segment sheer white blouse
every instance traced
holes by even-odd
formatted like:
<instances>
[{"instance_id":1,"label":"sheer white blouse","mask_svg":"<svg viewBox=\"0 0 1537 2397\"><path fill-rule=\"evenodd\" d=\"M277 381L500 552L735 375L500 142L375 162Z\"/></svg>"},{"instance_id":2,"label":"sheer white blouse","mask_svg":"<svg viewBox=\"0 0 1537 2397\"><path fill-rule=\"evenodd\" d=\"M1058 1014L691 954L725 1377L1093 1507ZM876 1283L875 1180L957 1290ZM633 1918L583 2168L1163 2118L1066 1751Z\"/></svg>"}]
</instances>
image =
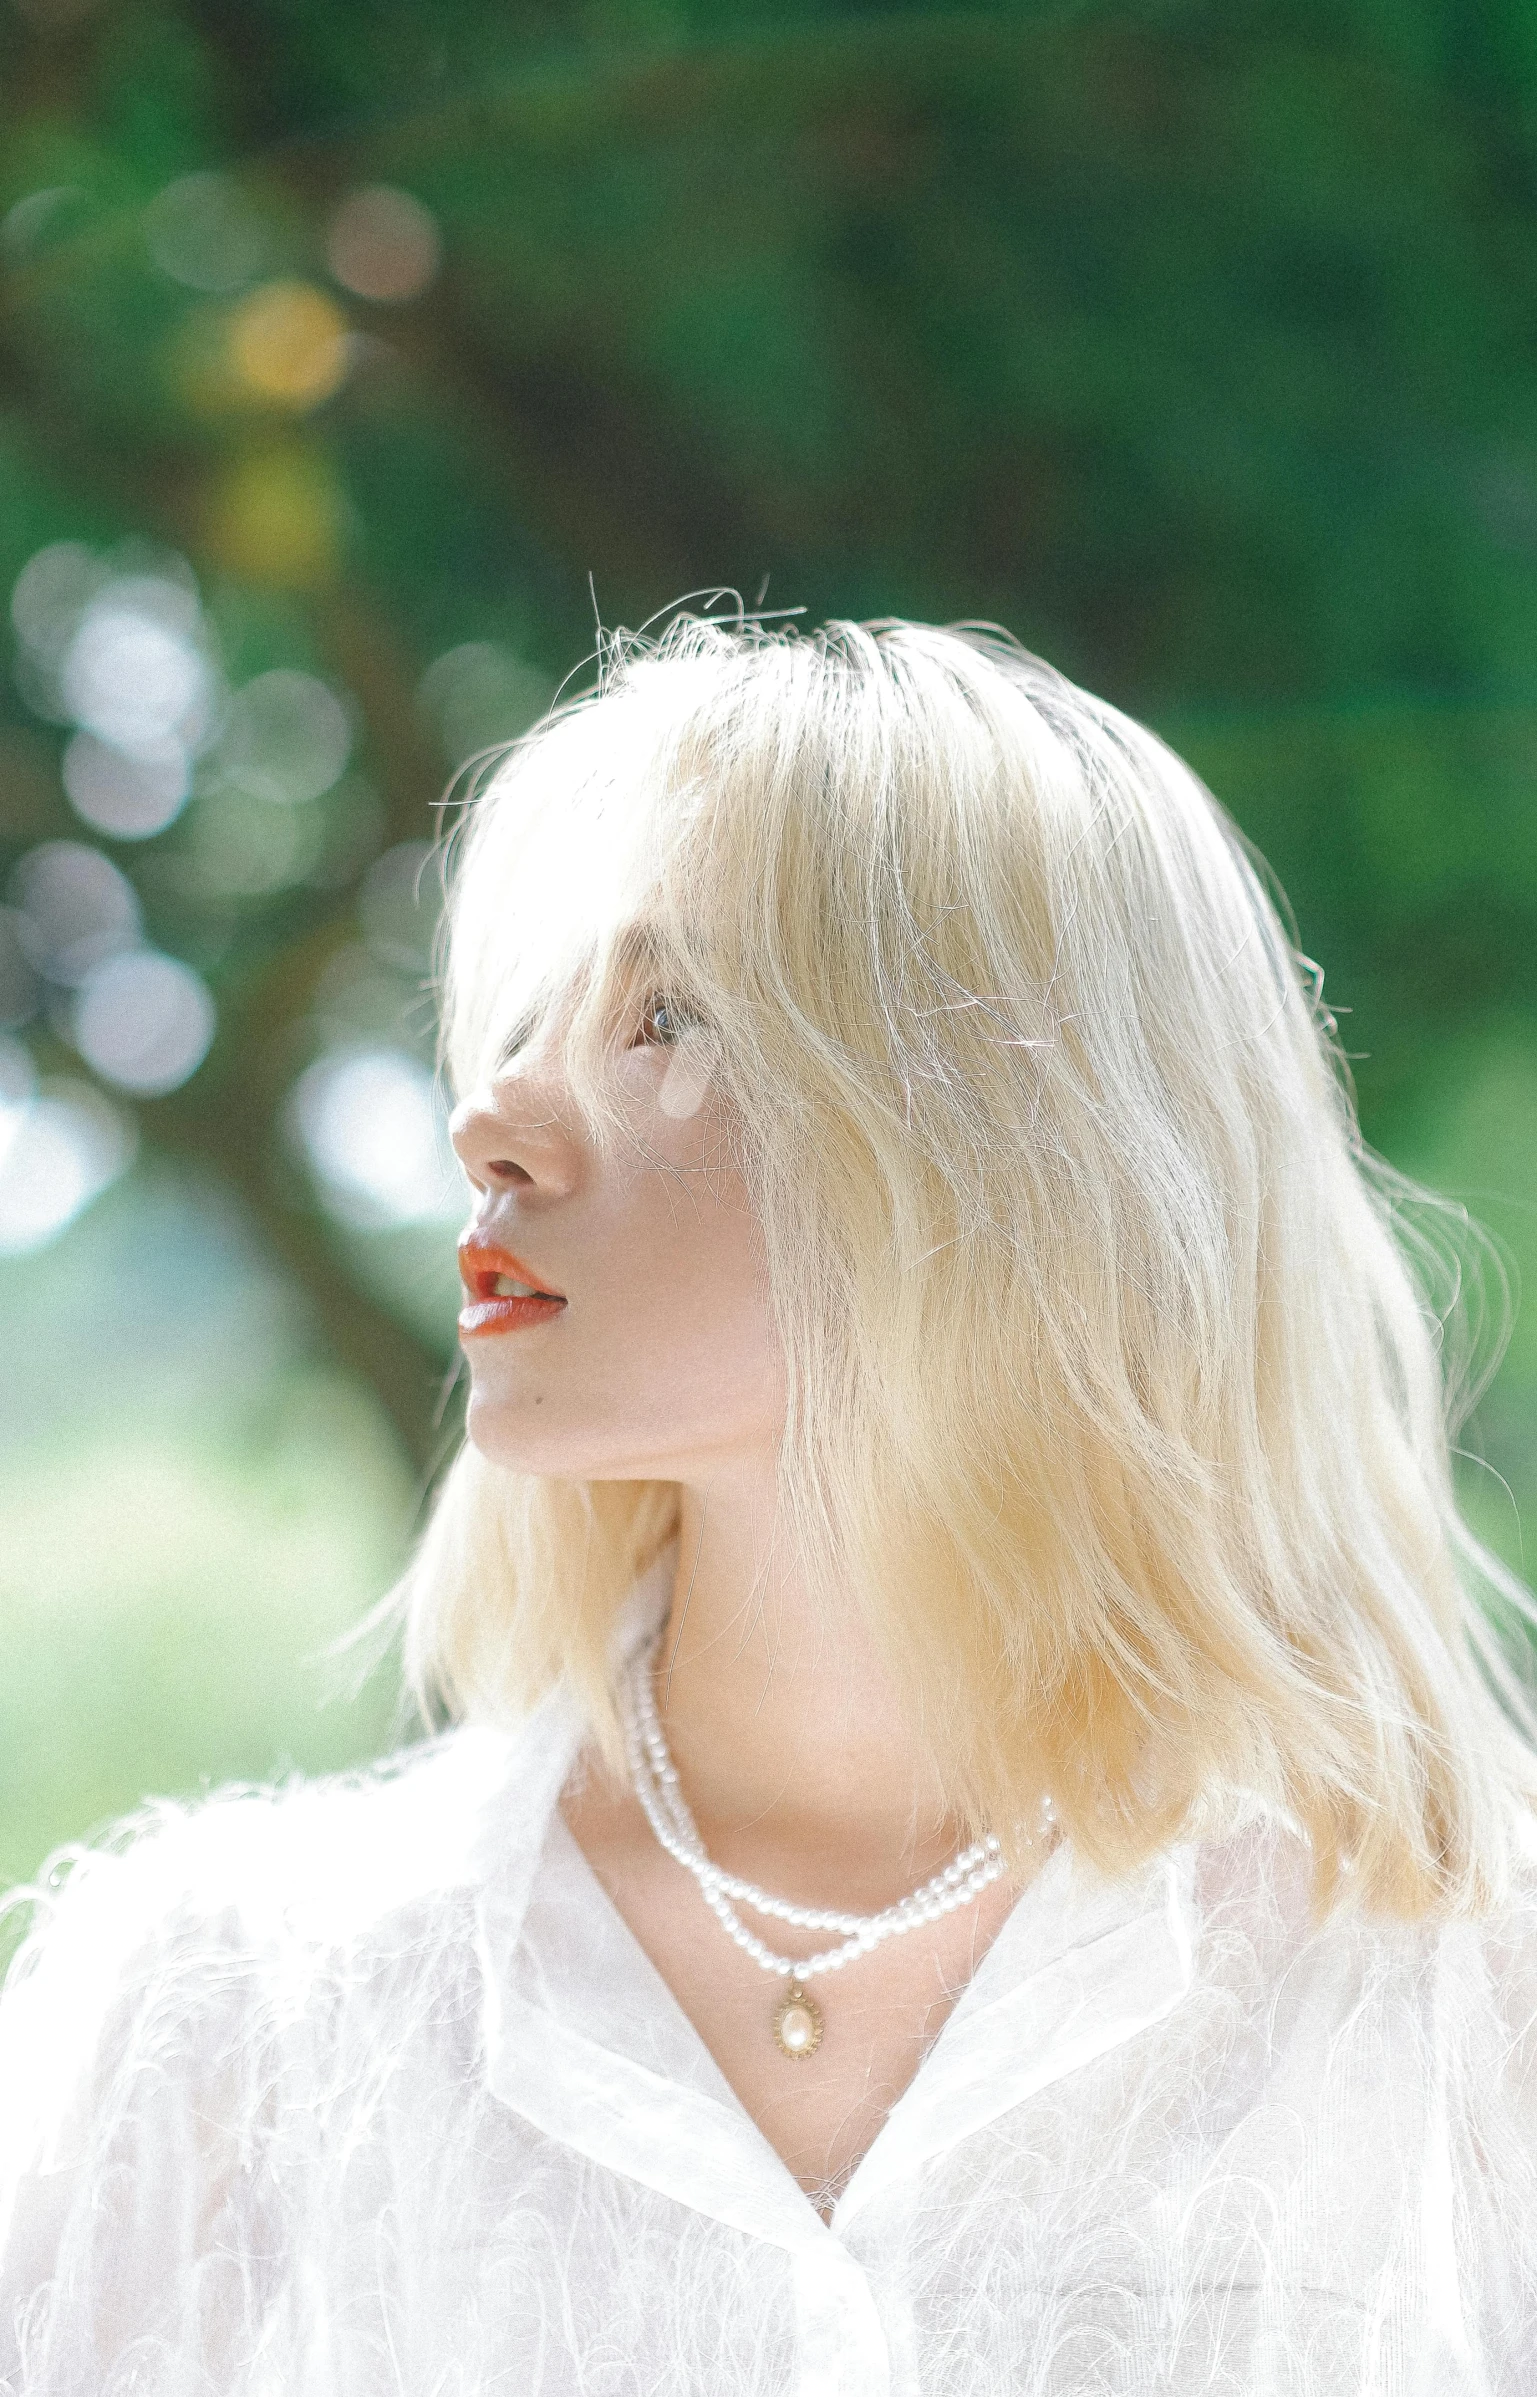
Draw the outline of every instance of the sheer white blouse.
<instances>
[{"instance_id":1,"label":"sheer white blouse","mask_svg":"<svg viewBox=\"0 0 1537 2397\"><path fill-rule=\"evenodd\" d=\"M1537 2388L1537 1896L1497 1925L1427 1930L1308 1918L1305 1856L1286 1826L1265 1817L1107 1884L1060 1847L1019 1903L825 2222L751 2121L587 1866L555 1806L581 1738L573 1702L559 1691L515 1734L458 1729L371 1775L160 1809L129 1843L76 1864L0 2004L0 2388L20 2397L737 2397L1205 2397L1529 2397Z\"/></svg>"}]
</instances>

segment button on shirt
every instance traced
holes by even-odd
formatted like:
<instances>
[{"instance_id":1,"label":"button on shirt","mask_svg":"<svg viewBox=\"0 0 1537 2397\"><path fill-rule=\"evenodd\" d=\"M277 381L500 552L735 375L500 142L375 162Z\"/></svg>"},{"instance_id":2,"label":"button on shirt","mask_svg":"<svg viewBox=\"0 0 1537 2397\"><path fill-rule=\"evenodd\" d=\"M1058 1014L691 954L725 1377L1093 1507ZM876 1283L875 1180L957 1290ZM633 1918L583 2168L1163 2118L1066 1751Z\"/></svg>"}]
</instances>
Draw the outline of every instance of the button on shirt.
<instances>
[{"instance_id":1,"label":"button on shirt","mask_svg":"<svg viewBox=\"0 0 1537 2397\"><path fill-rule=\"evenodd\" d=\"M0 2005L0 2388L16 2397L203 2397L1011 2397L1529 2397L1537 2388L1537 2127L1531 2047L1537 1992L1537 1906L1528 1894L1496 1925L1412 1927L1309 1918L1306 1855L1292 1830L1256 1808L1227 1832L1106 1882L1060 1847L1030 1884L825 2222L753 2123L592 1873L556 1808L582 1738L574 1701L560 1689L516 1732L458 1729L374 1775L160 1810L131 1840L77 1868Z\"/></svg>"}]
</instances>

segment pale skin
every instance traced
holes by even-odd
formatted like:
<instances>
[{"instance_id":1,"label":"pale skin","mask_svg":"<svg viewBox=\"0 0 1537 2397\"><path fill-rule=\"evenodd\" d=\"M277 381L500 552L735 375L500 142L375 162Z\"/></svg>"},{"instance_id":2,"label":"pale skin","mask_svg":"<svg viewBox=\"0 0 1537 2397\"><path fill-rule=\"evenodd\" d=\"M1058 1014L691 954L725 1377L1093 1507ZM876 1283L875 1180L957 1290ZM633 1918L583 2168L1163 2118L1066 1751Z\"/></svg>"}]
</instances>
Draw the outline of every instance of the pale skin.
<instances>
[{"instance_id":1,"label":"pale skin","mask_svg":"<svg viewBox=\"0 0 1537 2397\"><path fill-rule=\"evenodd\" d=\"M967 1843L910 1733L870 1638L836 1590L807 1588L773 1519L774 1459L783 1419L783 1378L758 1230L740 1177L723 1158L721 1102L711 1087L677 1112L679 1052L643 991L614 1050L628 1139L605 1161L584 1133L547 1044L528 1048L455 1112L453 1142L475 1192L475 1230L509 1248L568 1303L553 1320L464 1342L471 1370L468 1436L491 1461L522 1471L588 1479L671 1479L680 1489L679 1559L656 1688L664 1729L708 1853L729 1870L798 1903L874 1913L926 1879ZM900 1936L811 1988L825 2011L824 2038L812 2057L788 2060L769 2028L784 1986L742 1953L713 1919L692 1877L660 1848L635 1797L600 1770L578 1769L561 1800L565 1819L599 1881L761 2131L824 2214L902 2092L1020 1893L1007 1876L962 1910ZM747 1918L782 1954L809 1955L826 1938Z\"/></svg>"}]
</instances>

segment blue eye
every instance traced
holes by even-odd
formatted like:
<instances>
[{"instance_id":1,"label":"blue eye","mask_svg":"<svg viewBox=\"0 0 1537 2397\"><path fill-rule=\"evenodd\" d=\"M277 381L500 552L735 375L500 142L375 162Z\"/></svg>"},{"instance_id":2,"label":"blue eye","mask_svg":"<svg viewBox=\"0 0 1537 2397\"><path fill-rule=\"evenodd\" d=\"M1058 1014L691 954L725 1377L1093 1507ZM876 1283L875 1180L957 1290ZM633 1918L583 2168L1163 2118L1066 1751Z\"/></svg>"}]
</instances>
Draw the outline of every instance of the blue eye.
<instances>
[{"instance_id":1,"label":"blue eye","mask_svg":"<svg viewBox=\"0 0 1537 2397\"><path fill-rule=\"evenodd\" d=\"M649 995L642 1013L640 1038L642 1042L670 1043L678 1040L694 1021L674 1000L659 992Z\"/></svg>"}]
</instances>

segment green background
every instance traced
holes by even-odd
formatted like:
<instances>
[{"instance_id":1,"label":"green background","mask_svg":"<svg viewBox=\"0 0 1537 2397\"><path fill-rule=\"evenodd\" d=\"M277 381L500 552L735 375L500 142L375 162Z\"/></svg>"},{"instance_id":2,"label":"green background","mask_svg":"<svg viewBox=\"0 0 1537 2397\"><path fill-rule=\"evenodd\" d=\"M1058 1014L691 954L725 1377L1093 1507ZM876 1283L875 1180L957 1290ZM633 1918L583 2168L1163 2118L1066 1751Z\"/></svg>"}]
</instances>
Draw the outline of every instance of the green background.
<instances>
[{"instance_id":1,"label":"green background","mask_svg":"<svg viewBox=\"0 0 1537 2397\"><path fill-rule=\"evenodd\" d=\"M0 332L0 583L50 543L189 562L229 688L277 668L320 678L347 708L353 759L279 856L267 800L205 788L154 838L117 841L82 824L60 781L66 734L10 675L0 696L0 883L48 840L95 843L135 885L148 939L203 975L219 1010L212 1050L180 1089L129 1103L138 1159L52 1243L0 1261L0 1880L151 1792L345 1761L396 1736L393 1680L328 1652L395 1572L454 1428L451 1223L375 1228L338 1216L284 1129L297 1076L347 1038L430 1059L426 904L381 930L378 861L428 837L457 750L516 730L592 648L594 617L635 626L688 592L724 587L823 614L990 618L1158 728L1190 757L1272 861L1340 1019L1373 1145L1463 1201L1499 1235L1513 1284L1537 1272L1537 21L1526 0L905 9L696 0L8 0L0 35L0 196L7 269ZM1469 1510L1512 1562L1537 1518L1537 1319L1528 1311L1466 1438ZM438 230L442 262L414 298L368 299L336 275L328 231L349 195L381 185L412 195ZM281 395L230 373L242 310L275 284L349 343L333 388ZM224 290L165 270L162 193L204 173L198 208L238 211L255 263ZM48 993L15 1031L44 1079L90 1080ZM428 668L470 643L484 670L446 737Z\"/></svg>"}]
</instances>

